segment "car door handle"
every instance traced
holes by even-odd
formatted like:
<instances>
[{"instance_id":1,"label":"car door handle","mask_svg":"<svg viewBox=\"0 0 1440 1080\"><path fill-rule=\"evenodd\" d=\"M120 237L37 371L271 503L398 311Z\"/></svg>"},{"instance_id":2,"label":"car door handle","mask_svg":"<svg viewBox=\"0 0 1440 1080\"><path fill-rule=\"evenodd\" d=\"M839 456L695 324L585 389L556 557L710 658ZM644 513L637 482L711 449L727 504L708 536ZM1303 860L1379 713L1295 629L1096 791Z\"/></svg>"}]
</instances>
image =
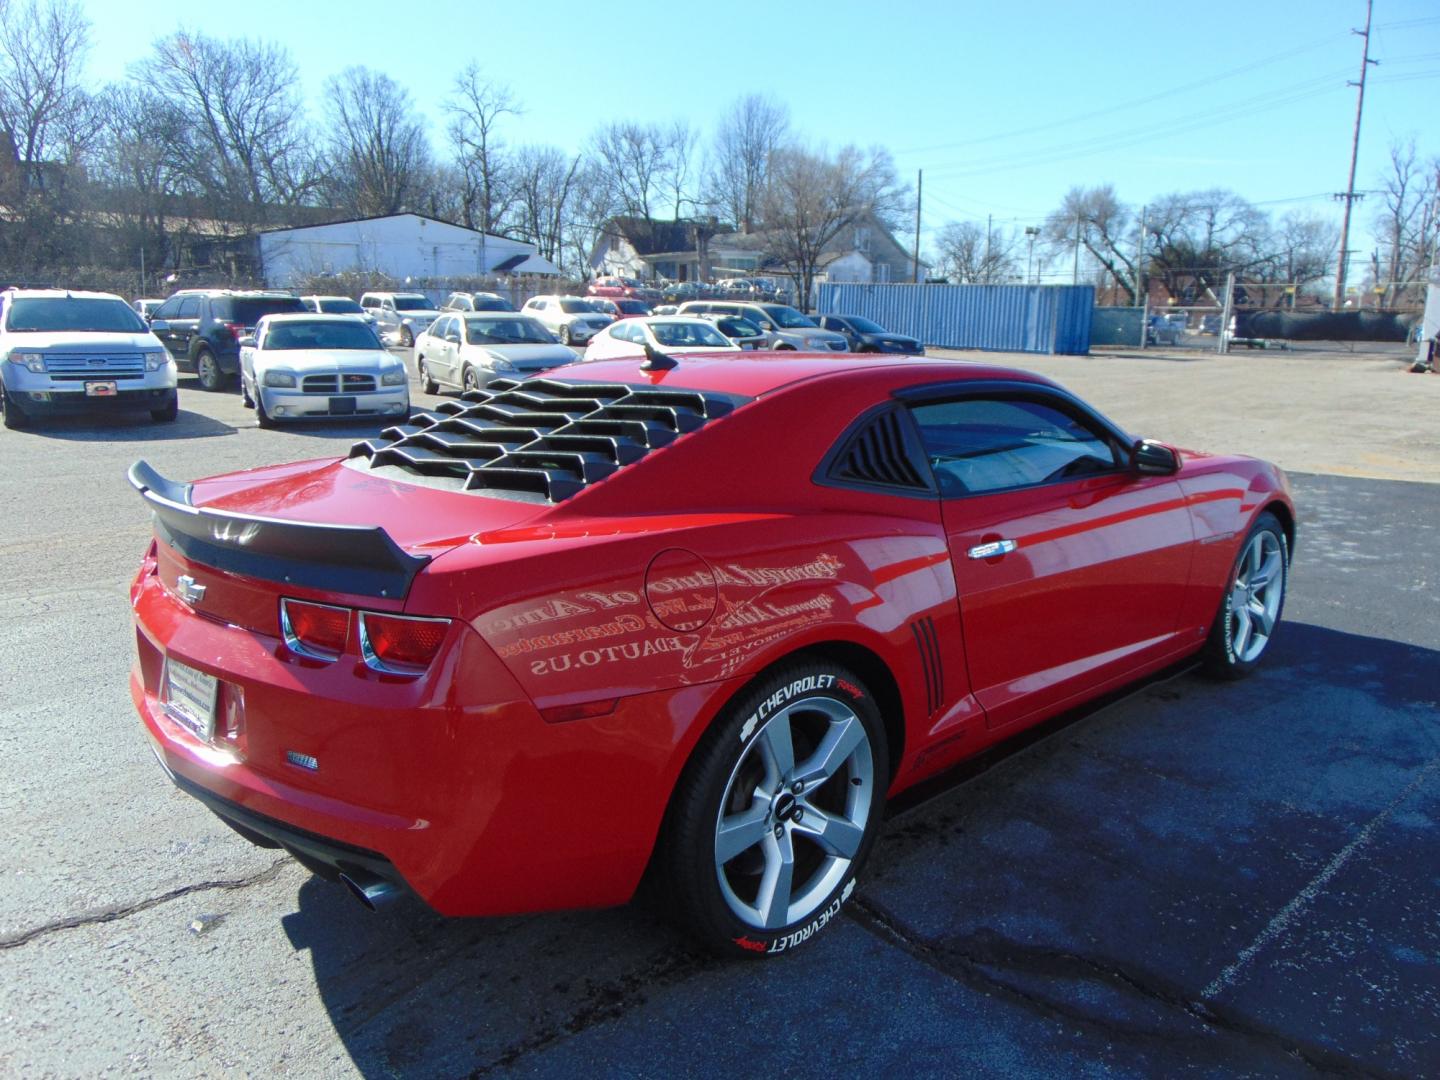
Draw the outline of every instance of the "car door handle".
<instances>
[{"instance_id":1,"label":"car door handle","mask_svg":"<svg viewBox=\"0 0 1440 1080\"><path fill-rule=\"evenodd\" d=\"M967 555L970 559L981 560L1002 556L1015 551L1018 545L1016 541L1008 539L997 540L972 547L967 551Z\"/></svg>"}]
</instances>

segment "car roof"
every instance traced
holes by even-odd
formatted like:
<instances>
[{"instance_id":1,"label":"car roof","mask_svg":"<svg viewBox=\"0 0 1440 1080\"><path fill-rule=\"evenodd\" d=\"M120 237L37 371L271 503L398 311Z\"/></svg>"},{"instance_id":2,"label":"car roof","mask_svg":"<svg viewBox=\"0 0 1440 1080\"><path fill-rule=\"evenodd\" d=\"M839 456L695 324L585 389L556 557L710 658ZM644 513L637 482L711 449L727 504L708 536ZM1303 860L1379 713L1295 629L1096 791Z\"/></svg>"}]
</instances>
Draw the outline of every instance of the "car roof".
<instances>
[{"instance_id":1,"label":"car roof","mask_svg":"<svg viewBox=\"0 0 1440 1080\"><path fill-rule=\"evenodd\" d=\"M468 319L504 319L534 321L533 317L523 312L515 311L457 311L449 313L453 317L458 317Z\"/></svg>"},{"instance_id":2,"label":"car roof","mask_svg":"<svg viewBox=\"0 0 1440 1080\"><path fill-rule=\"evenodd\" d=\"M908 380L920 383L987 379L1034 382L1044 385L1055 385L1043 377L1020 369L985 363L921 357L879 362L872 356L859 354L753 351L708 355L680 353L675 368L653 371L641 370L638 357L584 361L566 367L565 378L591 382L648 383L658 387L757 397L800 382L839 378L858 374L888 372L898 385Z\"/></svg>"},{"instance_id":3,"label":"car roof","mask_svg":"<svg viewBox=\"0 0 1440 1080\"><path fill-rule=\"evenodd\" d=\"M354 313L320 313L304 311L306 312L288 312L276 313L262 316L263 320L272 325L281 322L342 322L366 325L362 317Z\"/></svg>"},{"instance_id":4,"label":"car roof","mask_svg":"<svg viewBox=\"0 0 1440 1080\"><path fill-rule=\"evenodd\" d=\"M307 294L299 298L306 300L327 301L336 300L342 300L354 302L351 297L347 296L326 294Z\"/></svg>"},{"instance_id":5,"label":"car roof","mask_svg":"<svg viewBox=\"0 0 1440 1080\"><path fill-rule=\"evenodd\" d=\"M56 299L72 298L77 299L103 299L118 300L125 303L122 297L115 294L106 292L54 289L7 289L5 295L11 299L47 298Z\"/></svg>"}]
</instances>

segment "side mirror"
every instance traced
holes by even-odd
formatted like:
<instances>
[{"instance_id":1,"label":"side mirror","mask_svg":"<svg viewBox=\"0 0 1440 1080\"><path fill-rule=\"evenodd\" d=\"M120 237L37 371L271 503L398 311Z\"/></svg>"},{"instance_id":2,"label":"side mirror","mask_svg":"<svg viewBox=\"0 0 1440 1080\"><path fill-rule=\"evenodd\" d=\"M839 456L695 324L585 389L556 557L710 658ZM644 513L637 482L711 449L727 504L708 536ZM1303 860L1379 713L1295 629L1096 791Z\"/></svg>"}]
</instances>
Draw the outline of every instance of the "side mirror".
<instances>
[{"instance_id":1,"label":"side mirror","mask_svg":"<svg viewBox=\"0 0 1440 1080\"><path fill-rule=\"evenodd\" d=\"M169 321L165 319L152 319L149 322L150 330L157 332L162 332L171 330Z\"/></svg>"},{"instance_id":2,"label":"side mirror","mask_svg":"<svg viewBox=\"0 0 1440 1080\"><path fill-rule=\"evenodd\" d=\"M1179 457L1175 450L1162 444L1148 440L1138 440L1131 449L1130 462L1132 471L1142 475L1172 475L1179 470Z\"/></svg>"},{"instance_id":3,"label":"side mirror","mask_svg":"<svg viewBox=\"0 0 1440 1080\"><path fill-rule=\"evenodd\" d=\"M238 337L238 345L243 348L253 348L256 344L256 337L252 334L247 334Z\"/></svg>"},{"instance_id":4,"label":"side mirror","mask_svg":"<svg viewBox=\"0 0 1440 1080\"><path fill-rule=\"evenodd\" d=\"M448 342L456 344L461 344L461 338L458 332L451 331L446 333L445 340Z\"/></svg>"}]
</instances>

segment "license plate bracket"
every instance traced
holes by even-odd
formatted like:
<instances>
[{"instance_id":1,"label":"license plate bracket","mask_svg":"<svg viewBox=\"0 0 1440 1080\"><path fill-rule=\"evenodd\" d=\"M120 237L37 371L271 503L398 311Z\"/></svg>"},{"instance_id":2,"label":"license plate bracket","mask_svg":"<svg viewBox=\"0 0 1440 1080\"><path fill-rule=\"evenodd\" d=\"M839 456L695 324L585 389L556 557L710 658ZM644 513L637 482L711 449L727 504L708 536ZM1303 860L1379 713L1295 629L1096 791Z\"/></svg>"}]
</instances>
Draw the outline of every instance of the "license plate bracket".
<instances>
[{"instance_id":1,"label":"license plate bracket","mask_svg":"<svg viewBox=\"0 0 1440 1080\"><path fill-rule=\"evenodd\" d=\"M357 400L354 396L329 397L329 410L332 415L351 415L357 411Z\"/></svg>"},{"instance_id":2,"label":"license plate bracket","mask_svg":"<svg viewBox=\"0 0 1440 1080\"><path fill-rule=\"evenodd\" d=\"M167 657L164 674L162 700L167 715L198 738L207 741L213 739L219 680L215 677Z\"/></svg>"},{"instance_id":3,"label":"license plate bracket","mask_svg":"<svg viewBox=\"0 0 1440 1080\"><path fill-rule=\"evenodd\" d=\"M93 397L113 397L118 395L118 389L116 381L108 380L101 381L85 381L85 395Z\"/></svg>"}]
</instances>

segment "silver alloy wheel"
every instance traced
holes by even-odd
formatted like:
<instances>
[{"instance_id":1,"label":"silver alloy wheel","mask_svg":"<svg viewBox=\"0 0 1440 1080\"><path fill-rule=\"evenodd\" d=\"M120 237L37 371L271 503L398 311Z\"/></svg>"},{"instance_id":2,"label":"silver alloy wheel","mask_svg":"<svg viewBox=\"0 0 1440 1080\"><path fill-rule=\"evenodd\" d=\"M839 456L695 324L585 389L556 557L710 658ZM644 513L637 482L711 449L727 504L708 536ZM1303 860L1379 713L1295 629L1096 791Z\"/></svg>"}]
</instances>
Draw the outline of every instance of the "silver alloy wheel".
<instances>
[{"instance_id":1,"label":"silver alloy wheel","mask_svg":"<svg viewBox=\"0 0 1440 1080\"><path fill-rule=\"evenodd\" d=\"M1286 567L1282 540L1273 532L1263 528L1248 540L1231 587L1229 609L1231 649L1237 662L1248 663L1255 661L1267 646L1278 618L1286 584Z\"/></svg>"},{"instance_id":2,"label":"silver alloy wheel","mask_svg":"<svg viewBox=\"0 0 1440 1080\"><path fill-rule=\"evenodd\" d=\"M715 827L714 861L721 893L732 914L756 930L775 930L811 916L845 876L861 846L869 820L873 798L874 768L869 735L858 715L843 702L833 698L810 698L790 704L771 717L742 753L728 779ZM806 755L796 762L797 745Z\"/></svg>"},{"instance_id":3,"label":"silver alloy wheel","mask_svg":"<svg viewBox=\"0 0 1440 1080\"><path fill-rule=\"evenodd\" d=\"M196 365L197 378L203 388L207 390L214 390L219 388L223 376L214 355L209 350L202 350L197 354Z\"/></svg>"}]
</instances>

